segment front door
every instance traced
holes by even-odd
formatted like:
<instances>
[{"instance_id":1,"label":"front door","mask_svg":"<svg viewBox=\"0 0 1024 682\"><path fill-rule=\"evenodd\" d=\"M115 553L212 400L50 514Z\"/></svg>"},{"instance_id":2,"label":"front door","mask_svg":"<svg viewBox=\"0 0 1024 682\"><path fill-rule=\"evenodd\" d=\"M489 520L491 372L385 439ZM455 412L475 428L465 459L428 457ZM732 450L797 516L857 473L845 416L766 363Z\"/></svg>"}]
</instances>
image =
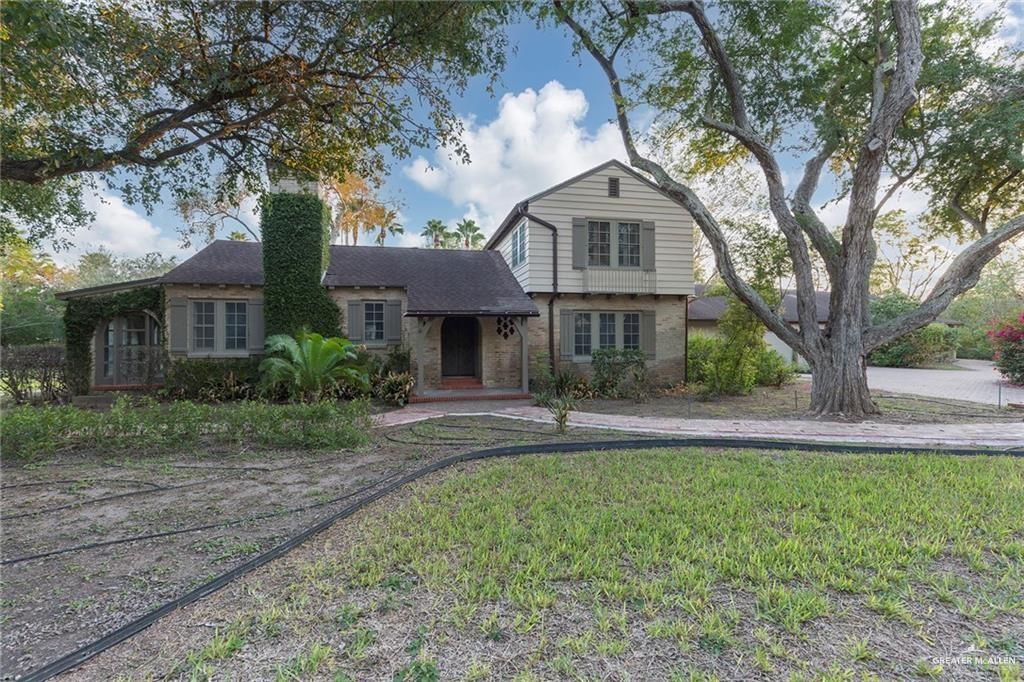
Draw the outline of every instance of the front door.
<instances>
[{"instance_id":1,"label":"front door","mask_svg":"<svg viewBox=\"0 0 1024 682\"><path fill-rule=\"evenodd\" d=\"M478 321L471 317L449 317L444 320L441 330L442 362L442 377L469 377L478 375L480 330Z\"/></svg>"}]
</instances>

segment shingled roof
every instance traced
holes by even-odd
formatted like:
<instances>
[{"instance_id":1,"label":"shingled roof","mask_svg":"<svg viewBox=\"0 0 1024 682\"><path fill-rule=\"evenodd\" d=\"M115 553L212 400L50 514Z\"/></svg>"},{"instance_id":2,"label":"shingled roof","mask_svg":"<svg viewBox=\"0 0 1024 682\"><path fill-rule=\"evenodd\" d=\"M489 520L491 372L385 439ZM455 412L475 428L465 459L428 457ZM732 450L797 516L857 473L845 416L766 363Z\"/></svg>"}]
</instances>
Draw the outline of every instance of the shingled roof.
<instances>
[{"instance_id":1,"label":"shingled roof","mask_svg":"<svg viewBox=\"0 0 1024 682\"><path fill-rule=\"evenodd\" d=\"M331 246L329 264L323 280L324 286L347 287L403 287L407 293L407 315L539 315L537 307L524 292L499 253L495 251L482 251L364 246ZM159 279L160 283L189 284L263 285L262 244L218 239Z\"/></svg>"},{"instance_id":2,"label":"shingled roof","mask_svg":"<svg viewBox=\"0 0 1024 682\"><path fill-rule=\"evenodd\" d=\"M691 321L718 321L724 312L727 305L727 298L723 296L705 296L706 285L697 284L695 288L695 296L690 301L688 309L688 316ZM786 291L783 296L782 303L782 310L784 321L791 323L798 323L796 292ZM817 320L820 324L826 323L828 319L830 300L829 291L816 291L815 296Z\"/></svg>"}]
</instances>

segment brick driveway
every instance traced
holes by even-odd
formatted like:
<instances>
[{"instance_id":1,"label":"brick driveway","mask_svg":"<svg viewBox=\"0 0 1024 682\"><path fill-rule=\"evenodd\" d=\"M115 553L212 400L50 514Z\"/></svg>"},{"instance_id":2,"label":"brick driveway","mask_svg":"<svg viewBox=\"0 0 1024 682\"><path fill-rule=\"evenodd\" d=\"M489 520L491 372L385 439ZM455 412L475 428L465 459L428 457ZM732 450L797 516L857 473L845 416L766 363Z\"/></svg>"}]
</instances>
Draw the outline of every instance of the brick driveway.
<instances>
[{"instance_id":1,"label":"brick driveway","mask_svg":"<svg viewBox=\"0 0 1024 682\"><path fill-rule=\"evenodd\" d=\"M957 360L957 364L962 370L945 370L868 367L868 386L873 390L896 392L975 402L996 405L1000 398L1000 375L995 371L991 362L976 360ZM1024 403L1024 387L1008 385L1003 381L1001 389L1003 407L1009 402Z\"/></svg>"}]
</instances>

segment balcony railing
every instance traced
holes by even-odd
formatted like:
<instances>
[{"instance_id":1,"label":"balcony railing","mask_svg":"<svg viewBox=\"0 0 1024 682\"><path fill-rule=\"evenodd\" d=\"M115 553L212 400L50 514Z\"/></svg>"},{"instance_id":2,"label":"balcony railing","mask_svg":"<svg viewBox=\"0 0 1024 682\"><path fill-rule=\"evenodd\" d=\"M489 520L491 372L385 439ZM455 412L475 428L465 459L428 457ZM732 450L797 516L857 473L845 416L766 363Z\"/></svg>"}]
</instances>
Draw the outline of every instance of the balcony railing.
<instances>
[{"instance_id":1,"label":"balcony railing","mask_svg":"<svg viewBox=\"0 0 1024 682\"><path fill-rule=\"evenodd\" d=\"M583 270L583 290L588 293L623 293L652 294L656 293L656 271L643 270L636 268L588 268Z\"/></svg>"}]
</instances>

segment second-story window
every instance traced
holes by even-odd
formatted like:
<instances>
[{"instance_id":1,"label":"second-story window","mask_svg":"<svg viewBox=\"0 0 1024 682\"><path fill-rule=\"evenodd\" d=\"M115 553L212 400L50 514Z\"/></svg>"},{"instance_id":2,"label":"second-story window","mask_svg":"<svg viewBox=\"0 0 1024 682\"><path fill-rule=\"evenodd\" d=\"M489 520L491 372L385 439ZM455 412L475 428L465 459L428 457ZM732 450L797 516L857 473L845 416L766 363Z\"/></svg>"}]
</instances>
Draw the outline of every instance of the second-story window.
<instances>
[{"instance_id":1,"label":"second-story window","mask_svg":"<svg viewBox=\"0 0 1024 682\"><path fill-rule=\"evenodd\" d=\"M620 222L618 225L618 256L617 260L620 267L640 267L641 262L640 249L640 224L635 222Z\"/></svg>"},{"instance_id":2,"label":"second-story window","mask_svg":"<svg viewBox=\"0 0 1024 682\"><path fill-rule=\"evenodd\" d=\"M588 265L593 266L611 266L611 224L606 221L588 221Z\"/></svg>"},{"instance_id":3,"label":"second-story window","mask_svg":"<svg viewBox=\"0 0 1024 682\"><path fill-rule=\"evenodd\" d=\"M527 223L524 221L513 231L511 243L511 266L515 267L523 263L526 259L526 233Z\"/></svg>"}]
</instances>

